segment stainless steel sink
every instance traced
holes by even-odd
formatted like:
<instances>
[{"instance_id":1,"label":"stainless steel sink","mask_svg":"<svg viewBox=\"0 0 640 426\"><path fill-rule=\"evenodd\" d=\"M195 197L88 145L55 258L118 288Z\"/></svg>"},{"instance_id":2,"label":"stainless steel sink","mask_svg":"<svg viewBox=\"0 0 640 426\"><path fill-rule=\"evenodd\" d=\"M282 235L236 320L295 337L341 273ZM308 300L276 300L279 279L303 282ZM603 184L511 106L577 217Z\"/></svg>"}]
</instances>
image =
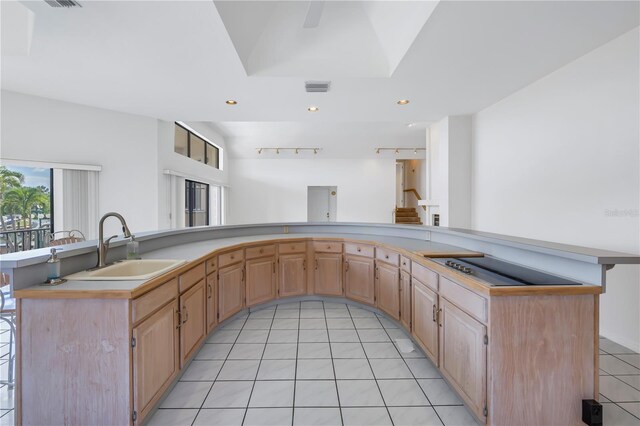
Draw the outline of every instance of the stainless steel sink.
<instances>
[{"instance_id":1,"label":"stainless steel sink","mask_svg":"<svg viewBox=\"0 0 640 426\"><path fill-rule=\"evenodd\" d=\"M83 281L99 281L146 280L162 274L181 265L186 263L186 260L164 259L140 259L138 260L127 260L110 265L102 268L83 271L64 277L68 280Z\"/></svg>"}]
</instances>

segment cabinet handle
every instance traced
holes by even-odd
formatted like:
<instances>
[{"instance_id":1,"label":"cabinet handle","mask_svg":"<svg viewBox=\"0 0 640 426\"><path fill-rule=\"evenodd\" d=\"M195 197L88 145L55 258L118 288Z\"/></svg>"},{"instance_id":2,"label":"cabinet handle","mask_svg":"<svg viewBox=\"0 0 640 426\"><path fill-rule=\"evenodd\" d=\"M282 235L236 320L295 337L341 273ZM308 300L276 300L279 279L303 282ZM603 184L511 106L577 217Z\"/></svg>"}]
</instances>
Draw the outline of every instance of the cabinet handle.
<instances>
[{"instance_id":1,"label":"cabinet handle","mask_svg":"<svg viewBox=\"0 0 640 426\"><path fill-rule=\"evenodd\" d=\"M441 307L438 311L437 315L438 323L439 326L442 327L442 318L441 320L442 314L442 309Z\"/></svg>"},{"instance_id":2,"label":"cabinet handle","mask_svg":"<svg viewBox=\"0 0 640 426\"><path fill-rule=\"evenodd\" d=\"M384 256L386 257L384 258L389 259L389 256L387 255Z\"/></svg>"},{"instance_id":3,"label":"cabinet handle","mask_svg":"<svg viewBox=\"0 0 640 426\"><path fill-rule=\"evenodd\" d=\"M433 322L436 322L436 306L434 303L432 311L432 318Z\"/></svg>"},{"instance_id":4,"label":"cabinet handle","mask_svg":"<svg viewBox=\"0 0 640 426\"><path fill-rule=\"evenodd\" d=\"M317 271L318 267L318 261L319 260L315 259L315 268Z\"/></svg>"},{"instance_id":5,"label":"cabinet handle","mask_svg":"<svg viewBox=\"0 0 640 426\"><path fill-rule=\"evenodd\" d=\"M303 270L306 270L306 259L304 259L303 262Z\"/></svg>"},{"instance_id":6,"label":"cabinet handle","mask_svg":"<svg viewBox=\"0 0 640 426\"><path fill-rule=\"evenodd\" d=\"M357 249L357 252L361 252L361 248L359 246Z\"/></svg>"},{"instance_id":7,"label":"cabinet handle","mask_svg":"<svg viewBox=\"0 0 640 426\"><path fill-rule=\"evenodd\" d=\"M260 254L262 254L264 250L262 249L264 248L260 248L259 251Z\"/></svg>"},{"instance_id":8,"label":"cabinet handle","mask_svg":"<svg viewBox=\"0 0 640 426\"><path fill-rule=\"evenodd\" d=\"M242 268L241 273L242 273L241 277L241 281L244 282L245 280L245 270L246 269Z\"/></svg>"},{"instance_id":9,"label":"cabinet handle","mask_svg":"<svg viewBox=\"0 0 640 426\"><path fill-rule=\"evenodd\" d=\"M349 268L349 261L345 261L345 272L348 272Z\"/></svg>"},{"instance_id":10,"label":"cabinet handle","mask_svg":"<svg viewBox=\"0 0 640 426\"><path fill-rule=\"evenodd\" d=\"M331 245L328 245L327 248L327 250L330 250L331 249Z\"/></svg>"},{"instance_id":11,"label":"cabinet handle","mask_svg":"<svg viewBox=\"0 0 640 426\"><path fill-rule=\"evenodd\" d=\"M176 329L179 329L181 327L182 323L181 316L181 312L178 310L175 311L177 318L177 324Z\"/></svg>"},{"instance_id":12,"label":"cabinet handle","mask_svg":"<svg viewBox=\"0 0 640 426\"><path fill-rule=\"evenodd\" d=\"M185 318L183 322L181 323L183 324L187 323L189 317L188 315L188 311L186 307L187 306L183 306L184 311L185 315Z\"/></svg>"},{"instance_id":13,"label":"cabinet handle","mask_svg":"<svg viewBox=\"0 0 640 426\"><path fill-rule=\"evenodd\" d=\"M208 284L208 298L211 299L212 297L212 288L211 284Z\"/></svg>"}]
</instances>

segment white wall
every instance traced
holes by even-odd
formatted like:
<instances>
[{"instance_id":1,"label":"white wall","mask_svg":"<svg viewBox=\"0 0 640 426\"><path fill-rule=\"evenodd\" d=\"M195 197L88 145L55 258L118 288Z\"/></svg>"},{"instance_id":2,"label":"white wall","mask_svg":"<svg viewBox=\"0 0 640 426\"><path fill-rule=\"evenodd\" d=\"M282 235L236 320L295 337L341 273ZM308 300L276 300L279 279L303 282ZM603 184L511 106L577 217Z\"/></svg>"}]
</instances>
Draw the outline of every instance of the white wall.
<instances>
[{"instance_id":1,"label":"white wall","mask_svg":"<svg viewBox=\"0 0 640 426\"><path fill-rule=\"evenodd\" d=\"M103 170L99 173L99 215L114 210L123 214L133 232L157 229L158 180L156 176L157 160L157 120L150 118L122 113L6 91L1 91L1 157L23 160L101 165ZM107 227L110 232L120 232L115 220Z\"/></svg>"},{"instance_id":2,"label":"white wall","mask_svg":"<svg viewBox=\"0 0 640 426\"><path fill-rule=\"evenodd\" d=\"M427 135L427 154L430 170L429 176L430 201L437 203L437 207L431 208L429 214L440 213L440 226L459 228L471 228L471 161L472 123L471 116L449 116L430 126Z\"/></svg>"},{"instance_id":3,"label":"white wall","mask_svg":"<svg viewBox=\"0 0 640 426\"><path fill-rule=\"evenodd\" d=\"M307 221L307 186L337 186L337 221L375 222L390 223L395 205L395 159L374 160L306 159L297 160L245 159L231 159L229 166L231 188L229 192L230 204L230 213L227 219L228 224L292 221Z\"/></svg>"},{"instance_id":4,"label":"white wall","mask_svg":"<svg viewBox=\"0 0 640 426\"><path fill-rule=\"evenodd\" d=\"M635 29L477 114L474 119L473 173L472 180L472 221L474 229L634 253L640 253L640 181L639 30ZM607 293L601 297L601 335L640 351L640 269L636 266L616 266L607 276Z\"/></svg>"},{"instance_id":5,"label":"white wall","mask_svg":"<svg viewBox=\"0 0 640 426\"><path fill-rule=\"evenodd\" d=\"M228 184L228 167L221 171L174 153L174 123L151 118L122 113L2 90L1 95L1 127L0 158L7 159L37 161L48 163L70 163L102 166L98 179L99 183L98 210L100 216L109 211L116 211L123 214L133 233L172 227L169 213L173 210L183 214L180 224L184 224L184 179L180 185L179 178L173 180L163 170L170 170L206 183ZM223 165L227 164L225 144L223 138L206 123L185 123L223 149ZM109 219L105 232L121 233L118 221ZM85 233L92 235L91 230Z\"/></svg>"}]
</instances>

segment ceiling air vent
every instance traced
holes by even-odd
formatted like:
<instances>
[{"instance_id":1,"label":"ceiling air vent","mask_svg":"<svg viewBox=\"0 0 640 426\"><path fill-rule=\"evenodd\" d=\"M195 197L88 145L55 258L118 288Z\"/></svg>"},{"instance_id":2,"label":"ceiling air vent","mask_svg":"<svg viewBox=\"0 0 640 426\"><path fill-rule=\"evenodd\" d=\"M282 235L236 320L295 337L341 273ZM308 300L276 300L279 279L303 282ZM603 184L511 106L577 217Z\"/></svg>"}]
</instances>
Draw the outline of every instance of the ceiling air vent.
<instances>
[{"instance_id":1,"label":"ceiling air vent","mask_svg":"<svg viewBox=\"0 0 640 426\"><path fill-rule=\"evenodd\" d=\"M305 82L305 90L310 93L319 92L321 93L328 92L330 84L330 82L328 81L309 81Z\"/></svg>"},{"instance_id":2,"label":"ceiling air vent","mask_svg":"<svg viewBox=\"0 0 640 426\"><path fill-rule=\"evenodd\" d=\"M72 0L44 0L46 3L52 7L62 7L67 8L78 7L82 7L82 6L79 2Z\"/></svg>"}]
</instances>

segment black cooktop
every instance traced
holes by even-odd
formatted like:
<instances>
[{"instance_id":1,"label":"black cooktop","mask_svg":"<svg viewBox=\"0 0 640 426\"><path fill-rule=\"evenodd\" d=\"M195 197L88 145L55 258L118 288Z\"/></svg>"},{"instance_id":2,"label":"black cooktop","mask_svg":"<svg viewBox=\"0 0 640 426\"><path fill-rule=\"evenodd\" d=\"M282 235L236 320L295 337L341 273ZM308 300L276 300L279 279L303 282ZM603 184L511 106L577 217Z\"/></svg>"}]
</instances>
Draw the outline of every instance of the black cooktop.
<instances>
[{"instance_id":1,"label":"black cooktop","mask_svg":"<svg viewBox=\"0 0 640 426\"><path fill-rule=\"evenodd\" d=\"M573 281L535 270L517 265L490 257L480 257L476 258L441 258L432 260L443 265L482 280L492 285L501 286L549 285L581 285L581 283Z\"/></svg>"}]
</instances>

